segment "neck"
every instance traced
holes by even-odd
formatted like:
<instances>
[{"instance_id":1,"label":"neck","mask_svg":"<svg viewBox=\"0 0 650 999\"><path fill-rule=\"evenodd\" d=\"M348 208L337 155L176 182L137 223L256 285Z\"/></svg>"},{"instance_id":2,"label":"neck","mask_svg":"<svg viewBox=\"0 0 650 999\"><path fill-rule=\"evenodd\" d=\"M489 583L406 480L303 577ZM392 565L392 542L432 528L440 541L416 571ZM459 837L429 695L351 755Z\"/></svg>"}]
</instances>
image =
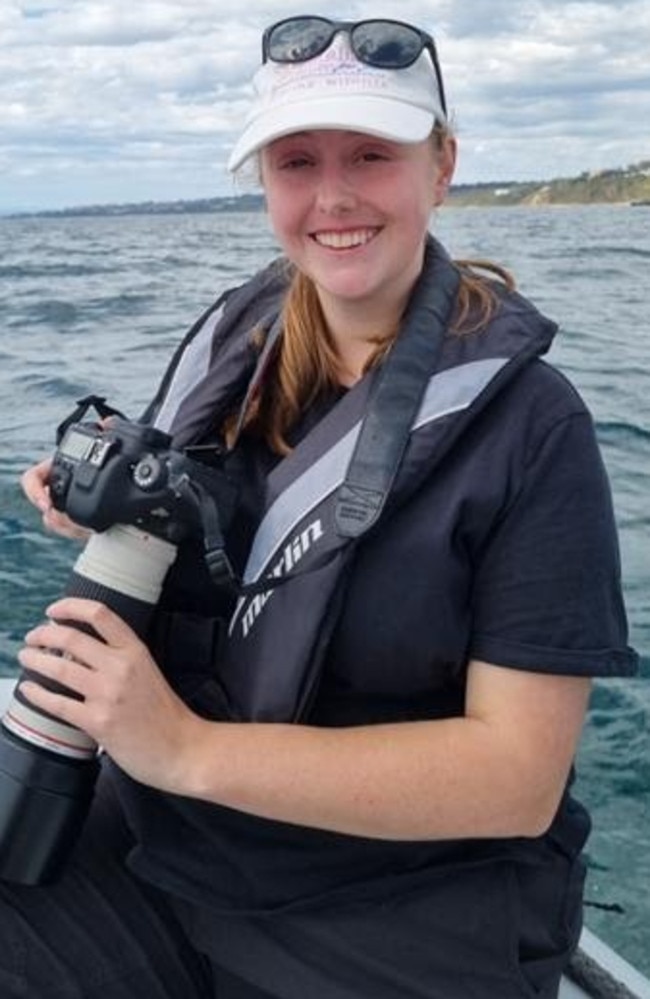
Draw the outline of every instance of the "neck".
<instances>
[{"instance_id":1,"label":"neck","mask_svg":"<svg viewBox=\"0 0 650 999\"><path fill-rule=\"evenodd\" d=\"M403 308L402 302L389 311L383 306L373 308L367 303L333 301L319 289L319 299L340 363L340 381L342 385L349 386L355 383L363 374L367 364L381 342L392 337L399 326Z\"/></svg>"}]
</instances>

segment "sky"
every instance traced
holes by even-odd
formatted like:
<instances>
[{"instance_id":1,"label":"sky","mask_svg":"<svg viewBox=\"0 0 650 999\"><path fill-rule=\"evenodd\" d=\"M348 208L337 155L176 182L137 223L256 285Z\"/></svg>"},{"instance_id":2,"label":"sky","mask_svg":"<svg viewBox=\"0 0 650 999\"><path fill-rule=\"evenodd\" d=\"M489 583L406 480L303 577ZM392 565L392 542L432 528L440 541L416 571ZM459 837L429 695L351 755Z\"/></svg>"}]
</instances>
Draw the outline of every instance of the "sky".
<instances>
[{"instance_id":1,"label":"sky","mask_svg":"<svg viewBox=\"0 0 650 999\"><path fill-rule=\"evenodd\" d=\"M241 193L226 169L227 156L248 107L251 77L259 62L261 31L271 22L297 12L352 18L386 16L410 21L428 30L436 39L459 148L458 183L540 180L626 166L650 159L650 0L347 0L343 3L277 0L0 0L0 212L52 209L83 205L216 197Z\"/></svg>"}]
</instances>

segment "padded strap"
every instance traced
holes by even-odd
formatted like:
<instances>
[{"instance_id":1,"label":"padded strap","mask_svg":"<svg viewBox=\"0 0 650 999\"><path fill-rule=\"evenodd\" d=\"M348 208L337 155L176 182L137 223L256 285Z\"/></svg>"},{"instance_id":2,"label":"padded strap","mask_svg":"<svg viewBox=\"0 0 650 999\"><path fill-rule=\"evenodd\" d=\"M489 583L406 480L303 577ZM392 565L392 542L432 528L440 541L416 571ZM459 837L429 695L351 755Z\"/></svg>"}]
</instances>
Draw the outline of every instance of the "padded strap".
<instances>
[{"instance_id":1,"label":"padded strap","mask_svg":"<svg viewBox=\"0 0 650 999\"><path fill-rule=\"evenodd\" d=\"M343 537L355 538L367 531L379 518L399 468L422 397L437 363L442 343L455 303L460 279L458 271L444 252L429 243L425 252L431 257L432 266L426 268L413 296L400 334L378 372L344 482L339 489L335 518L338 534Z\"/></svg>"}]
</instances>

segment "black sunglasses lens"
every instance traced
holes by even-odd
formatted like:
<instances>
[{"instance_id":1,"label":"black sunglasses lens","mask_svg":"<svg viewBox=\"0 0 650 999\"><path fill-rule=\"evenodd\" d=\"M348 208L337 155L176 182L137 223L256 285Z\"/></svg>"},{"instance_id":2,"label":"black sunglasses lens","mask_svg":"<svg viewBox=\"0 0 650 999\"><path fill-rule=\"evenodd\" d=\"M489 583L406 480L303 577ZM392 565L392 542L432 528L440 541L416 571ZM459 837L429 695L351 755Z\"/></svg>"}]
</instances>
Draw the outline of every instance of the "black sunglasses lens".
<instances>
[{"instance_id":1,"label":"black sunglasses lens","mask_svg":"<svg viewBox=\"0 0 650 999\"><path fill-rule=\"evenodd\" d=\"M378 68L394 69L407 67L417 59L423 48L422 38L418 31L407 25L382 21L367 21L356 25L351 32L351 40L354 52L360 60Z\"/></svg>"},{"instance_id":2,"label":"black sunglasses lens","mask_svg":"<svg viewBox=\"0 0 650 999\"><path fill-rule=\"evenodd\" d=\"M315 17L301 17L291 19L277 24L271 29L266 39L267 57L276 62L297 62L306 61L315 57L325 50L331 42L333 31L331 24L323 19Z\"/></svg>"}]
</instances>

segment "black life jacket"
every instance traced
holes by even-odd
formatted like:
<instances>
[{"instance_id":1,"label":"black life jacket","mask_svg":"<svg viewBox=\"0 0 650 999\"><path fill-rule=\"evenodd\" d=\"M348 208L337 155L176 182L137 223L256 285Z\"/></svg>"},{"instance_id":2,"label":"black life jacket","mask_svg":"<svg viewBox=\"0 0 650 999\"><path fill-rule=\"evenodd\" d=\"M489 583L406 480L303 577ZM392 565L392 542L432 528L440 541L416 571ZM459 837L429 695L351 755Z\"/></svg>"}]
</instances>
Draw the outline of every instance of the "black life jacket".
<instances>
[{"instance_id":1,"label":"black life jacket","mask_svg":"<svg viewBox=\"0 0 650 999\"><path fill-rule=\"evenodd\" d=\"M320 668L341 605L356 546L371 537L373 531L418 489L481 411L524 365L548 349L557 328L518 294L499 291L499 307L492 321L481 332L462 336L448 332L459 274L440 245L430 238L423 269L395 345L383 363L360 380L268 475L264 509L248 557L243 581L245 588L224 630L210 687L218 692L216 712L238 719L286 721L306 718L318 680ZM203 439L264 374L266 359L252 343L251 330L257 326L279 336L278 318L290 275L286 263L280 259L241 288L226 294L198 321L179 348L144 419L170 433L177 448ZM190 660L197 622L183 618L175 640ZM408 419L407 432L395 431L391 423Z\"/></svg>"}]
</instances>

